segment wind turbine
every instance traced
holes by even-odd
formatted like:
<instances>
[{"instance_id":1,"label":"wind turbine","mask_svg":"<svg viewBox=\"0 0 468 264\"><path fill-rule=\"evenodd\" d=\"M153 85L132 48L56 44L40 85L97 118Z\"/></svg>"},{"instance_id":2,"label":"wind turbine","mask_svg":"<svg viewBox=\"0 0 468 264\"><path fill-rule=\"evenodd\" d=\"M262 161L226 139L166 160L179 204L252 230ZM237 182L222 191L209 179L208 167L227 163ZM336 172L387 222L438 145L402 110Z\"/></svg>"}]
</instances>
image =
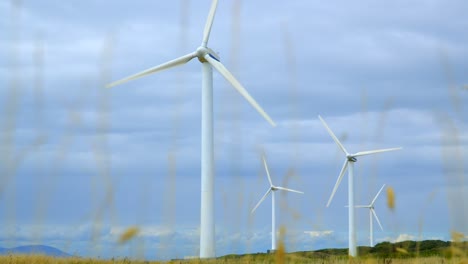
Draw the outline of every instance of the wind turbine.
<instances>
[{"instance_id":1,"label":"wind turbine","mask_svg":"<svg viewBox=\"0 0 468 264\"><path fill-rule=\"evenodd\" d=\"M383 149L367 151L358 152L353 154L348 153L347 151L320 115L318 117L325 127L330 135L338 146L343 151L346 156L345 161L327 204L327 208L329 206L334 196L337 189L343 178L345 172L348 167L348 205L349 227L349 255L354 257L357 256L356 238L355 219L354 211L355 207L354 202L354 164L357 160L357 157L389 151L399 150L402 148L395 148Z\"/></svg>"},{"instance_id":2,"label":"wind turbine","mask_svg":"<svg viewBox=\"0 0 468 264\"><path fill-rule=\"evenodd\" d=\"M200 258L210 258L215 257L215 235L214 212L214 171L213 128L213 83L212 68L215 68L272 126L276 126L273 121L250 95L247 91L240 83L225 67L221 62L217 54L207 46L212 26L216 11L218 0L213 0L205 26L201 45L195 51L170 61L145 70L107 85L108 88L164 70L185 64L196 57L202 64L202 69L201 136L201 214L200 237Z\"/></svg>"},{"instance_id":3,"label":"wind turbine","mask_svg":"<svg viewBox=\"0 0 468 264\"><path fill-rule=\"evenodd\" d=\"M375 219L383 232L383 228L376 213L375 212L374 208L374 204L380 194L384 188L385 186L385 184L384 184L374 198L369 205L359 205L354 207L359 208L369 208L369 212L370 228L370 246L372 247L374 246L373 239L373 217L374 215Z\"/></svg>"},{"instance_id":4,"label":"wind turbine","mask_svg":"<svg viewBox=\"0 0 468 264\"><path fill-rule=\"evenodd\" d=\"M252 210L251 213L254 213L261 203L265 200L267 196L271 193L272 201L272 241L271 239L272 245L272 251L275 251L277 243L276 242L276 231L275 210L275 191L281 190L284 191L293 192L303 194L303 192L290 189L278 186L273 185L269 172L268 166L266 160L264 156L262 156L263 162L267 175L268 180L270 184L270 186L267 191L257 204Z\"/></svg>"}]
</instances>

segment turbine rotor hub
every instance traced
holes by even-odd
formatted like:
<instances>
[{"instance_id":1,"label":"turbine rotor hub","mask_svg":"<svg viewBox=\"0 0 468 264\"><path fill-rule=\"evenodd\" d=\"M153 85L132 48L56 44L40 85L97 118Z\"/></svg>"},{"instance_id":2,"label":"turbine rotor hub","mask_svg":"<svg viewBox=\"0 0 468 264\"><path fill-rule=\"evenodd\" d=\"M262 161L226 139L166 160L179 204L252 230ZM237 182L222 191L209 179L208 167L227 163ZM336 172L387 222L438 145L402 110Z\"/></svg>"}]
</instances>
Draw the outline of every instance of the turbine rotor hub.
<instances>
[{"instance_id":1,"label":"turbine rotor hub","mask_svg":"<svg viewBox=\"0 0 468 264\"><path fill-rule=\"evenodd\" d=\"M201 46L197 48L196 53L199 60L199 61L203 63L207 62L204 57L208 52L207 48L202 46Z\"/></svg>"}]
</instances>

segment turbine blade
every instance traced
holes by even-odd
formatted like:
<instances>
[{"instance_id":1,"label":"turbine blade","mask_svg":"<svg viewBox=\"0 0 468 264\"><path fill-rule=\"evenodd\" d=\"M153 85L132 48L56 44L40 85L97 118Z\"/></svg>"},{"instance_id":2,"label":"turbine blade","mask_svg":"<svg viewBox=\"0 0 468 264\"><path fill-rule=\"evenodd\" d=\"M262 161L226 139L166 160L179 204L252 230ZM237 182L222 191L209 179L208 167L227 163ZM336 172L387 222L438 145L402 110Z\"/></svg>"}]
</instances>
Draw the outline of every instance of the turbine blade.
<instances>
[{"instance_id":1,"label":"turbine blade","mask_svg":"<svg viewBox=\"0 0 468 264\"><path fill-rule=\"evenodd\" d=\"M385 186L385 184L384 184L374 198L371 203L370 206L373 206L376 200L384 188Z\"/></svg>"},{"instance_id":2,"label":"turbine blade","mask_svg":"<svg viewBox=\"0 0 468 264\"><path fill-rule=\"evenodd\" d=\"M276 189L282 190L286 191L293 192L301 194L304 194L304 192L299 191L295 190L282 187L275 186Z\"/></svg>"},{"instance_id":3,"label":"turbine blade","mask_svg":"<svg viewBox=\"0 0 468 264\"><path fill-rule=\"evenodd\" d=\"M250 95L247 91L224 66L224 65L220 63L220 62L213 58L212 58L210 54L206 54L204 58L230 83L262 116L274 127L276 125L272 119L270 117L260 106Z\"/></svg>"},{"instance_id":4,"label":"turbine blade","mask_svg":"<svg viewBox=\"0 0 468 264\"><path fill-rule=\"evenodd\" d=\"M367 155L379 153L383 152L387 152L391 151L400 150L403 148L399 147L397 148L392 148L384 149L374 150L368 151L358 152L354 154L352 154L353 157L357 157Z\"/></svg>"},{"instance_id":5,"label":"turbine blade","mask_svg":"<svg viewBox=\"0 0 468 264\"><path fill-rule=\"evenodd\" d=\"M258 207L265 199L269 194L272 191L270 187L268 190L256 205L252 210L251 213L255 213L254 212Z\"/></svg>"},{"instance_id":6,"label":"turbine blade","mask_svg":"<svg viewBox=\"0 0 468 264\"><path fill-rule=\"evenodd\" d=\"M377 214L376 214L374 209L371 209L372 212L376 220L382 231L383 231L383 228L380 222L378 216L377 218Z\"/></svg>"},{"instance_id":7,"label":"turbine blade","mask_svg":"<svg viewBox=\"0 0 468 264\"><path fill-rule=\"evenodd\" d=\"M355 208L370 208L370 206L362 205L359 205L355 206ZM344 207L348 207L350 206L346 206Z\"/></svg>"},{"instance_id":8,"label":"turbine blade","mask_svg":"<svg viewBox=\"0 0 468 264\"><path fill-rule=\"evenodd\" d=\"M322 123L324 125L328 132L336 143L345 154L348 155L348 153L344 147L338 139L330 128L327 124L322 118L320 115L318 116Z\"/></svg>"},{"instance_id":9,"label":"turbine blade","mask_svg":"<svg viewBox=\"0 0 468 264\"><path fill-rule=\"evenodd\" d=\"M192 59L197 56L196 53L191 53L181 57L148 69L120 80L111 83L107 85L106 84L106 88L110 88L121 84L132 80L140 78L153 73L171 68L177 66L181 65L186 63Z\"/></svg>"},{"instance_id":10,"label":"turbine blade","mask_svg":"<svg viewBox=\"0 0 468 264\"><path fill-rule=\"evenodd\" d=\"M270 184L270 186L273 186L272 180L270 175L268 166L266 160L264 156L262 156L263 161L265 169L267 174L268 180Z\"/></svg>"},{"instance_id":11,"label":"turbine blade","mask_svg":"<svg viewBox=\"0 0 468 264\"><path fill-rule=\"evenodd\" d=\"M212 26L217 8L218 0L213 0L212 3L208 16L204 30L204 32L202 44L203 47L206 47L208 42Z\"/></svg>"},{"instance_id":12,"label":"turbine blade","mask_svg":"<svg viewBox=\"0 0 468 264\"><path fill-rule=\"evenodd\" d=\"M328 208L330 204L340 183L341 183L342 179L347 168L348 162L348 160L346 159L339 176L337 180L331 195L328 201L327 206Z\"/></svg>"}]
</instances>

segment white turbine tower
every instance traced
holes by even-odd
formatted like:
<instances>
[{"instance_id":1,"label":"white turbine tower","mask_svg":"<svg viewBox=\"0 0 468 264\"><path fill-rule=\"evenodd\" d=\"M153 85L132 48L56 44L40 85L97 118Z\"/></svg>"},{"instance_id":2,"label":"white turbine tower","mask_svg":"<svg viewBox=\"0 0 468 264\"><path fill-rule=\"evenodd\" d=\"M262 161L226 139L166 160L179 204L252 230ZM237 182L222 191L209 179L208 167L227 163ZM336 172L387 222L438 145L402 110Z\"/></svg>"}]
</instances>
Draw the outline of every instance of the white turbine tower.
<instances>
[{"instance_id":1,"label":"white turbine tower","mask_svg":"<svg viewBox=\"0 0 468 264\"><path fill-rule=\"evenodd\" d=\"M369 210L370 230L370 246L372 247L374 246L373 235L373 217L374 217L383 232L383 228L376 213L375 214L374 206L375 202L385 186L385 184L384 184L374 198L369 205L359 205L354 207L359 208L368 208Z\"/></svg>"},{"instance_id":2,"label":"white turbine tower","mask_svg":"<svg viewBox=\"0 0 468 264\"><path fill-rule=\"evenodd\" d=\"M394 148L375 150L358 152L353 154L348 153L347 151L320 115L319 114L319 118L333 139L346 156L346 158L329 200L328 199L327 207L329 206L342 179L347 168L348 168L348 198L349 236L349 255L354 257L357 256L356 238L355 219L354 211L355 207L354 200L354 164L357 160L356 158L361 156L396 150L400 150L402 148Z\"/></svg>"},{"instance_id":3,"label":"white turbine tower","mask_svg":"<svg viewBox=\"0 0 468 264\"><path fill-rule=\"evenodd\" d=\"M107 85L108 88L164 70L185 64L196 57L202 64L202 73L201 138L201 214L200 237L200 258L210 258L215 257L215 235L214 212L214 172L213 127L213 107L212 66L273 126L276 126L273 121L250 95L246 90L224 66L220 61L218 55L211 49L207 46L218 2L217 0L213 0L204 31L202 43L195 51L178 58L143 71Z\"/></svg>"},{"instance_id":4,"label":"white turbine tower","mask_svg":"<svg viewBox=\"0 0 468 264\"><path fill-rule=\"evenodd\" d=\"M261 203L265 200L267 196L271 193L272 201L272 241L271 239L272 245L272 251L275 251L277 243L276 242L276 231L275 210L275 191L281 190L303 194L303 192L290 189L273 185L272 180L270 176L269 171L265 157L264 156L262 157L268 180L270 184L270 186L267 191L264 195L252 210L251 213L254 213L255 211Z\"/></svg>"}]
</instances>

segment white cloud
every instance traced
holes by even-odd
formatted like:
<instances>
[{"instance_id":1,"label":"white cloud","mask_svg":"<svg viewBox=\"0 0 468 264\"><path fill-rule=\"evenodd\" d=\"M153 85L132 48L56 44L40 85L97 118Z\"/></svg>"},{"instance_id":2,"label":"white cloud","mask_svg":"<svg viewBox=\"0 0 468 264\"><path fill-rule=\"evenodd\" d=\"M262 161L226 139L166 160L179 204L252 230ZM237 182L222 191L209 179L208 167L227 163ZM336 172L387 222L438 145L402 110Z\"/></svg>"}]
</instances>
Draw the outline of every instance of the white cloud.
<instances>
[{"instance_id":1,"label":"white cloud","mask_svg":"<svg viewBox=\"0 0 468 264\"><path fill-rule=\"evenodd\" d=\"M318 238L329 237L333 235L334 231L332 230L326 230L324 231L304 231L304 233L310 235L310 237L314 238Z\"/></svg>"},{"instance_id":2,"label":"white cloud","mask_svg":"<svg viewBox=\"0 0 468 264\"><path fill-rule=\"evenodd\" d=\"M401 235L397 235L399 236L395 238L390 240L390 242L399 242L411 240L416 240L416 237L412 235L408 234L399 234Z\"/></svg>"}]
</instances>

